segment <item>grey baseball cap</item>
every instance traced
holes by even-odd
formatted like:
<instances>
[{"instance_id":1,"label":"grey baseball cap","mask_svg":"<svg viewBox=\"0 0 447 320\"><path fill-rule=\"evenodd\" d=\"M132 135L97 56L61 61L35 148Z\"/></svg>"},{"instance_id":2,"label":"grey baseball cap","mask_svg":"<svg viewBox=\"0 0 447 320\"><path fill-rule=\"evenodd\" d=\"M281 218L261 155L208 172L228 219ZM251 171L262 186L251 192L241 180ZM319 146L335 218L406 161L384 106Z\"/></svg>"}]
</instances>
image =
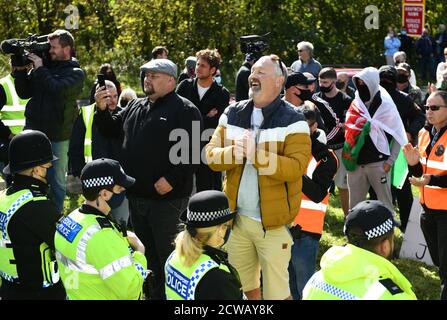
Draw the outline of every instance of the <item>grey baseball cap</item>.
<instances>
[{"instance_id":1,"label":"grey baseball cap","mask_svg":"<svg viewBox=\"0 0 447 320\"><path fill-rule=\"evenodd\" d=\"M146 72L148 71L157 73L164 73L174 77L177 78L177 67L175 63L168 59L153 59L140 67L141 72Z\"/></svg>"}]
</instances>

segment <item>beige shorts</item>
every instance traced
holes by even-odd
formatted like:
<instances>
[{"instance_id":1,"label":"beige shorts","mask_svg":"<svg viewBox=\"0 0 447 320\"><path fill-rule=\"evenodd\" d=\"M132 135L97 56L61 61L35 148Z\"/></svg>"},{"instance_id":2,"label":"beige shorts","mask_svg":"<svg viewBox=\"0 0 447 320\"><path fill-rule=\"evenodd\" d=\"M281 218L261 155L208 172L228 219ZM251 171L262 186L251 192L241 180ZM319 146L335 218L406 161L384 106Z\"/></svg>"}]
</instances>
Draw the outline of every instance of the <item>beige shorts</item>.
<instances>
[{"instance_id":1,"label":"beige shorts","mask_svg":"<svg viewBox=\"0 0 447 320\"><path fill-rule=\"evenodd\" d=\"M229 257L229 261L238 271L244 292L250 291L260 287L260 273L262 269L262 277L263 299L268 300L282 300L290 297L288 265L291 257L291 248L293 240L289 231L285 226L274 230L269 230L264 233L261 222L252 219L245 216L237 215L235 223L227 247Z\"/></svg>"},{"instance_id":2,"label":"beige shorts","mask_svg":"<svg viewBox=\"0 0 447 320\"><path fill-rule=\"evenodd\" d=\"M334 184L339 188L344 189L348 189L347 178L347 171L342 161L342 149L344 148L339 148L341 149L334 150L337 156L339 161L339 165L338 169L334 178Z\"/></svg>"}]
</instances>

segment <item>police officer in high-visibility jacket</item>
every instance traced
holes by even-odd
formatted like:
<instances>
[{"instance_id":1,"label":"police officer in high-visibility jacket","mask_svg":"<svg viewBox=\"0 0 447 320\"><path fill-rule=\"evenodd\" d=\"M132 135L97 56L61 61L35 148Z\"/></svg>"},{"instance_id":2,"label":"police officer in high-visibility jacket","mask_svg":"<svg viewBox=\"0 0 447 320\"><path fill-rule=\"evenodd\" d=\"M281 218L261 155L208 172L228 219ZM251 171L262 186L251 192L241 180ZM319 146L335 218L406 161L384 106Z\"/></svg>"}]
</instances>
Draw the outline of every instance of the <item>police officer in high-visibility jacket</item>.
<instances>
[{"instance_id":1,"label":"police officer in high-visibility jacket","mask_svg":"<svg viewBox=\"0 0 447 320\"><path fill-rule=\"evenodd\" d=\"M303 112L310 129L312 145L311 151L312 155L306 173L303 177L303 182L301 206L291 229L291 233L294 239L291 252L291 259L289 265L289 278L290 288L293 299L298 300L302 299L302 291L306 283L315 272L319 243L323 230L325 214L329 198L328 190L333 180L338 168L338 159L334 152L327 147L326 142L326 136L323 130L317 129L318 109L312 102L307 101L298 109Z\"/></svg>"},{"instance_id":2,"label":"police officer in high-visibility jacket","mask_svg":"<svg viewBox=\"0 0 447 320\"><path fill-rule=\"evenodd\" d=\"M221 191L208 190L197 193L190 198L187 211L182 214L181 220L185 225L185 229L177 235L175 242L176 246L175 250L169 257L165 265L165 287L167 300L225 300L229 299L233 300L242 299L242 288L237 271L228 262L227 253L220 249L229 238L235 213L230 212L227 197Z\"/></svg>"},{"instance_id":3,"label":"police officer in high-visibility jacket","mask_svg":"<svg viewBox=\"0 0 447 320\"><path fill-rule=\"evenodd\" d=\"M52 202L48 198L48 184L46 179L47 171L52 166L52 161L57 160L53 155L50 141L43 132L31 130L25 130L14 137L11 141L9 148L9 163L4 170L6 174L13 174L12 185L0 195L0 274L2 281L0 295L4 300L11 299L65 299L65 291L60 281L54 254L54 235L56 223L60 216Z\"/></svg>"},{"instance_id":4,"label":"police officer in high-visibility jacket","mask_svg":"<svg viewBox=\"0 0 447 320\"><path fill-rule=\"evenodd\" d=\"M101 158L88 163L81 172L81 178L83 194L86 200L82 206L58 222L55 238L56 256L62 280L67 292L68 299L73 300L93 299L97 300L128 299L137 299L141 297L142 287L147 274L147 263L144 253L144 247L140 240L132 233L120 227L110 219L110 208L108 204L116 194L133 185L135 179L126 175L118 162L114 160Z\"/></svg>"},{"instance_id":5,"label":"police officer in high-visibility jacket","mask_svg":"<svg viewBox=\"0 0 447 320\"><path fill-rule=\"evenodd\" d=\"M394 247L394 227L400 224L394 219L393 214L380 200L367 200L359 203L350 210L344 225L344 232L348 239L348 244L341 246L335 246L329 249L322 257L320 262L321 270L314 274L303 289L303 300L415 300L416 298L410 283L405 277L389 260L392 256Z\"/></svg>"},{"instance_id":6,"label":"police officer in high-visibility jacket","mask_svg":"<svg viewBox=\"0 0 447 320\"><path fill-rule=\"evenodd\" d=\"M413 148L410 144L404 145L403 152L409 165L411 177L409 183L420 187L420 199L423 209L420 219L420 224L432 259L435 265L439 266L439 274L441 281L441 300L447 300L447 187L447 159L446 155L447 143L447 92L441 90L431 94L427 100L426 113L428 125L419 131L419 137L418 148Z\"/></svg>"},{"instance_id":7,"label":"police officer in high-visibility jacket","mask_svg":"<svg viewBox=\"0 0 447 320\"><path fill-rule=\"evenodd\" d=\"M14 79L11 74L0 79L0 170L8 163L7 151L9 143L13 136L22 131L25 124L25 108L26 104L29 99L21 99L17 94L14 83ZM12 70L25 70L31 66L23 65L23 61L22 61L12 56L11 61L11 66Z\"/></svg>"}]
</instances>

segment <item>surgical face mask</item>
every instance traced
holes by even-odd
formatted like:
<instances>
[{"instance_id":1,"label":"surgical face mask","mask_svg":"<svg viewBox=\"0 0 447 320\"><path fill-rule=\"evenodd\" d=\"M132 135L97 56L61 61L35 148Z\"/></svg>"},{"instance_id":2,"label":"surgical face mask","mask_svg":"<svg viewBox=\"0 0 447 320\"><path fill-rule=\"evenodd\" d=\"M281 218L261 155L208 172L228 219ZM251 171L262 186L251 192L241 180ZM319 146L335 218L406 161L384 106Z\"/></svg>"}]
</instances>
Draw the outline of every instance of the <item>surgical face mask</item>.
<instances>
[{"instance_id":1,"label":"surgical face mask","mask_svg":"<svg viewBox=\"0 0 447 320\"><path fill-rule=\"evenodd\" d=\"M337 89L341 90L344 89L344 88L346 84L345 82L341 81L336 81L335 86L336 84Z\"/></svg>"},{"instance_id":2,"label":"surgical face mask","mask_svg":"<svg viewBox=\"0 0 447 320\"><path fill-rule=\"evenodd\" d=\"M406 35L408 33L404 30L402 30L401 33L402 35Z\"/></svg>"},{"instance_id":3,"label":"surgical face mask","mask_svg":"<svg viewBox=\"0 0 447 320\"><path fill-rule=\"evenodd\" d=\"M300 89L301 94L294 94L299 98L303 101L303 102L311 99L312 95L311 91L310 90L306 90Z\"/></svg>"},{"instance_id":4,"label":"surgical face mask","mask_svg":"<svg viewBox=\"0 0 447 320\"><path fill-rule=\"evenodd\" d=\"M108 205L112 210L118 208L122 203L125 197L125 193L123 190L123 192L116 194L118 193L113 193L113 196L108 200L106 200L106 201Z\"/></svg>"},{"instance_id":5,"label":"surgical face mask","mask_svg":"<svg viewBox=\"0 0 447 320\"><path fill-rule=\"evenodd\" d=\"M215 76L214 78L217 83L217 84L221 84L221 76Z\"/></svg>"},{"instance_id":6,"label":"surgical face mask","mask_svg":"<svg viewBox=\"0 0 447 320\"><path fill-rule=\"evenodd\" d=\"M380 81L380 85L384 88L389 92L393 91L396 87L395 84L392 83L388 81Z\"/></svg>"},{"instance_id":7,"label":"surgical face mask","mask_svg":"<svg viewBox=\"0 0 447 320\"><path fill-rule=\"evenodd\" d=\"M404 83L408 82L408 76L404 74L398 74L397 77L397 82L400 83Z\"/></svg>"},{"instance_id":8,"label":"surgical face mask","mask_svg":"<svg viewBox=\"0 0 447 320\"><path fill-rule=\"evenodd\" d=\"M328 87L324 86L320 86L320 88L321 92L325 93L329 93L332 89L333 88L333 84L332 84Z\"/></svg>"}]
</instances>

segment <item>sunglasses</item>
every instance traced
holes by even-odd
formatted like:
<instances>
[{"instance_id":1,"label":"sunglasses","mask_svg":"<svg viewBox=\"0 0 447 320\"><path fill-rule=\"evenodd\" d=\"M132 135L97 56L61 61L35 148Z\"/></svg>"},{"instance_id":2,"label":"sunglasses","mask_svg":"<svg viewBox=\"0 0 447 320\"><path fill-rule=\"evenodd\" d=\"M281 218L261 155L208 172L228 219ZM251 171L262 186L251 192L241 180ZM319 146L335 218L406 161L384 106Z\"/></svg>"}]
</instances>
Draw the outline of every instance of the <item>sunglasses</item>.
<instances>
[{"instance_id":1,"label":"sunglasses","mask_svg":"<svg viewBox=\"0 0 447 320\"><path fill-rule=\"evenodd\" d=\"M447 107L447 106L440 106L434 105L430 106L426 105L424 107L427 111L429 110L433 111L437 111L442 107Z\"/></svg>"},{"instance_id":2,"label":"sunglasses","mask_svg":"<svg viewBox=\"0 0 447 320\"><path fill-rule=\"evenodd\" d=\"M282 60L277 56L275 55L271 55L270 57L271 59L279 64L279 69L280 67L281 73L282 75L286 75L287 74L284 69L283 66Z\"/></svg>"}]
</instances>

